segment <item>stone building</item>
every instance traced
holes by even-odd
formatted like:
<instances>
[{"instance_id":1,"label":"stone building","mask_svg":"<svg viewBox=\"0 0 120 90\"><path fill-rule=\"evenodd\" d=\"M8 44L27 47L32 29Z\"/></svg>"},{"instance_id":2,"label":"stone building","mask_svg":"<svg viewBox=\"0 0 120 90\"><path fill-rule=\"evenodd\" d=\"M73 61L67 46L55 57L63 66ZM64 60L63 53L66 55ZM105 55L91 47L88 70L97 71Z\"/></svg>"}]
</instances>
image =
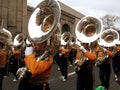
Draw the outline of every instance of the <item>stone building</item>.
<instances>
[{"instance_id":1,"label":"stone building","mask_svg":"<svg viewBox=\"0 0 120 90\"><path fill-rule=\"evenodd\" d=\"M25 33L26 33L27 29L27 0L0 0L0 21L3 20L4 22L4 23L3 27L10 31L11 32L13 36L17 34L18 33L22 33L20 32Z\"/></svg>"},{"instance_id":2,"label":"stone building","mask_svg":"<svg viewBox=\"0 0 120 90\"><path fill-rule=\"evenodd\" d=\"M70 7L66 5L61 2L59 2L61 9L61 15L60 22L61 28L62 32L61 30L62 33L66 31L67 31L71 32L74 36L74 32L77 22L83 17L85 16L81 13L79 12L78 12ZM27 9L28 21L31 15L34 10L34 7L28 6L27 5Z\"/></svg>"},{"instance_id":3,"label":"stone building","mask_svg":"<svg viewBox=\"0 0 120 90\"><path fill-rule=\"evenodd\" d=\"M29 19L34 10L34 7L28 6L27 5L27 0L0 0L0 21L3 20L4 20L4 24L3 27L10 31L13 35L14 36L19 33L24 33L27 37L28 32L27 34L28 29L27 31L28 27L27 29ZM60 2L58 3L60 3L61 11L60 26L61 24L62 33L66 31L70 31L74 36L74 33L75 27L78 21L83 17L84 17L84 15L80 13Z\"/></svg>"}]
</instances>

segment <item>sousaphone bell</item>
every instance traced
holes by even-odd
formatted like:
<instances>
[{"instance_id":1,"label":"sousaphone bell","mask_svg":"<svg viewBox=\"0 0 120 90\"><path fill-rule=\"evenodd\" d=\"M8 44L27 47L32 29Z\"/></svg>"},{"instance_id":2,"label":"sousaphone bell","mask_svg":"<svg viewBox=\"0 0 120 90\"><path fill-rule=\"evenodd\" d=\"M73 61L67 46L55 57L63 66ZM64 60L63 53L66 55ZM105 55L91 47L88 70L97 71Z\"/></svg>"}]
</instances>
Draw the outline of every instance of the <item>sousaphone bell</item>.
<instances>
[{"instance_id":1,"label":"sousaphone bell","mask_svg":"<svg viewBox=\"0 0 120 90\"><path fill-rule=\"evenodd\" d=\"M92 42L98 39L99 35L100 36L103 29L103 24L101 20L97 18L90 16L85 16L87 17L83 17L77 24L76 27L75 32L77 39L81 41L81 42L88 43Z\"/></svg>"},{"instance_id":2,"label":"sousaphone bell","mask_svg":"<svg viewBox=\"0 0 120 90\"><path fill-rule=\"evenodd\" d=\"M111 47L115 45L115 43L116 45L119 40L119 34L116 30L112 29L106 29L108 30L104 30L101 35L99 40L99 44L104 46L107 47Z\"/></svg>"},{"instance_id":3,"label":"sousaphone bell","mask_svg":"<svg viewBox=\"0 0 120 90\"><path fill-rule=\"evenodd\" d=\"M29 36L32 42L39 43L41 43L49 39L53 33L56 29L60 19L61 14L61 10L59 4L56 0L43 0L35 9L30 18L28 24L28 30Z\"/></svg>"}]
</instances>

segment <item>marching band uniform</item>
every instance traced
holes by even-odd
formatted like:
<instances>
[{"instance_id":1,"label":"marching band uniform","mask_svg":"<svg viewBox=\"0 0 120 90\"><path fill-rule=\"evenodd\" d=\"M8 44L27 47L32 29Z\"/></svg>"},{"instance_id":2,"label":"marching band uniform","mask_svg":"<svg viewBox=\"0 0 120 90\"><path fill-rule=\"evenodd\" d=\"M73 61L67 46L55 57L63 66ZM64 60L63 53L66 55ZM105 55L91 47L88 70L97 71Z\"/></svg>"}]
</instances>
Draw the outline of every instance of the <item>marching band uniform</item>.
<instances>
[{"instance_id":1,"label":"marching band uniform","mask_svg":"<svg viewBox=\"0 0 120 90\"><path fill-rule=\"evenodd\" d=\"M52 68L53 62L53 58L51 54L49 53L48 53L43 56L45 57L40 59L39 57L41 57L45 51L43 52L45 46L46 48L46 43L45 45L46 42L43 43L40 43L37 45L37 43L34 47L34 53L35 51L36 53L30 54L28 55L24 58L25 64L28 70L27 71L26 76L26 80L21 81L23 80L21 80L18 87L18 90L50 90L49 86L48 79L50 76ZM42 49L42 53L38 53L40 52L37 53L38 50L39 51L41 52ZM36 52L35 50L36 48L37 50ZM25 84L25 85L23 84L24 82ZM42 44L44 44L44 45L42 45Z\"/></svg>"},{"instance_id":2,"label":"marching band uniform","mask_svg":"<svg viewBox=\"0 0 120 90\"><path fill-rule=\"evenodd\" d=\"M68 59L70 63L69 67L70 66L72 66L73 62L75 59L77 51L77 46L73 45L71 47L71 51L70 49Z\"/></svg>"},{"instance_id":3,"label":"marching band uniform","mask_svg":"<svg viewBox=\"0 0 120 90\"><path fill-rule=\"evenodd\" d=\"M104 58L103 62L99 67L99 77L101 81L101 85L104 86L105 90L108 90L109 89L109 85L111 72L111 62L110 64L113 54L112 52L104 48L103 49L103 50L98 52L98 58L101 57L107 57L105 58Z\"/></svg>"},{"instance_id":4,"label":"marching band uniform","mask_svg":"<svg viewBox=\"0 0 120 90\"><path fill-rule=\"evenodd\" d=\"M0 90L2 90L3 76L4 78L5 71L5 67L7 60L7 53L5 49L3 49L3 46L4 44L0 42Z\"/></svg>"},{"instance_id":5,"label":"marching band uniform","mask_svg":"<svg viewBox=\"0 0 120 90\"><path fill-rule=\"evenodd\" d=\"M63 76L63 81L66 81L67 80L68 70L68 52L69 52L67 48L67 45L62 46L64 47L60 47L59 51L60 53L59 52L60 60L59 58L60 68L61 73Z\"/></svg>"},{"instance_id":6,"label":"marching band uniform","mask_svg":"<svg viewBox=\"0 0 120 90\"><path fill-rule=\"evenodd\" d=\"M16 73L18 69L19 67L20 69L21 61L21 54L20 50L13 50L12 53L13 53L10 59L9 64L10 68L10 72L12 72L14 76L13 82L14 81L18 80L17 79L17 77Z\"/></svg>"},{"instance_id":7,"label":"marching band uniform","mask_svg":"<svg viewBox=\"0 0 120 90\"><path fill-rule=\"evenodd\" d=\"M93 66L96 59L96 55L95 51L91 52L88 50L87 50L82 46L81 45L79 49L81 50L78 50L76 57L76 59L75 63L77 64L80 60L85 59L85 61L84 65L81 66L81 68L77 73L77 90L93 90L93 85L94 81L93 78L94 80L93 71Z\"/></svg>"},{"instance_id":8,"label":"marching band uniform","mask_svg":"<svg viewBox=\"0 0 120 90\"><path fill-rule=\"evenodd\" d=\"M118 46L115 47L115 48L117 52L115 53L112 59L112 67L115 74L115 77L116 81L119 80L120 72L120 59L119 61L120 55L120 47Z\"/></svg>"}]
</instances>

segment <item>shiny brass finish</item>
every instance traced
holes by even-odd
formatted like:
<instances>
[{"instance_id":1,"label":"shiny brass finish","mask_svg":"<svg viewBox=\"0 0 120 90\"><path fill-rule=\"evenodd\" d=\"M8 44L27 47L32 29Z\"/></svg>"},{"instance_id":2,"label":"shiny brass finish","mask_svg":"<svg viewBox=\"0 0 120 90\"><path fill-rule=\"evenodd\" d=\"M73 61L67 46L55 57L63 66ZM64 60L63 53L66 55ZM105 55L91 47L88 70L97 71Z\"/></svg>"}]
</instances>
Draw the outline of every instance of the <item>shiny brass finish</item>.
<instances>
[{"instance_id":1,"label":"shiny brass finish","mask_svg":"<svg viewBox=\"0 0 120 90\"><path fill-rule=\"evenodd\" d=\"M99 43L104 46L106 47L110 47L115 45L115 43L116 45L119 39L119 34L116 30L110 29L106 29L108 30L104 30L101 35L100 38Z\"/></svg>"},{"instance_id":2,"label":"shiny brass finish","mask_svg":"<svg viewBox=\"0 0 120 90\"><path fill-rule=\"evenodd\" d=\"M61 13L61 9L58 2L55 0L43 0L43 1L39 3L39 4L34 11L31 16L29 20L28 26L28 30L29 36L32 42L41 43L45 41L50 38L53 33L56 29L60 19Z\"/></svg>"},{"instance_id":3,"label":"shiny brass finish","mask_svg":"<svg viewBox=\"0 0 120 90\"><path fill-rule=\"evenodd\" d=\"M97 18L89 16L85 17L84 17L77 23L76 27L75 32L77 39L79 39L81 42L88 43L95 41L97 38L98 40L98 38L100 35L103 29L103 25L101 20Z\"/></svg>"}]
</instances>

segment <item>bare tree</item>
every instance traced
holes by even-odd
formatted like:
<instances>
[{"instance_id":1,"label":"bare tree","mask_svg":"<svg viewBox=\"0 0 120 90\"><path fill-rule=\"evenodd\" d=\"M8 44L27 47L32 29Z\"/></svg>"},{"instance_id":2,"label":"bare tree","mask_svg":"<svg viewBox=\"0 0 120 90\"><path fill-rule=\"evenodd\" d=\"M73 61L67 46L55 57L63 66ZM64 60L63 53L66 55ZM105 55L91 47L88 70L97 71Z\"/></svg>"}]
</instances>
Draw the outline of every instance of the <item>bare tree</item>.
<instances>
[{"instance_id":1,"label":"bare tree","mask_svg":"<svg viewBox=\"0 0 120 90\"><path fill-rule=\"evenodd\" d=\"M108 15L106 15L101 18L101 19L103 22L104 27L105 31L107 29L113 28L116 29L119 29L114 26L116 25L114 25L117 20L120 19L120 17L116 16Z\"/></svg>"}]
</instances>

